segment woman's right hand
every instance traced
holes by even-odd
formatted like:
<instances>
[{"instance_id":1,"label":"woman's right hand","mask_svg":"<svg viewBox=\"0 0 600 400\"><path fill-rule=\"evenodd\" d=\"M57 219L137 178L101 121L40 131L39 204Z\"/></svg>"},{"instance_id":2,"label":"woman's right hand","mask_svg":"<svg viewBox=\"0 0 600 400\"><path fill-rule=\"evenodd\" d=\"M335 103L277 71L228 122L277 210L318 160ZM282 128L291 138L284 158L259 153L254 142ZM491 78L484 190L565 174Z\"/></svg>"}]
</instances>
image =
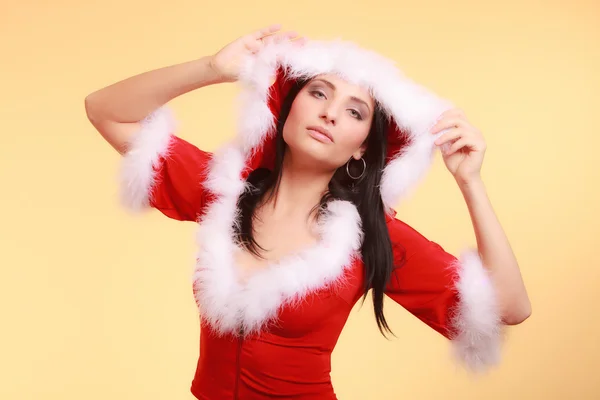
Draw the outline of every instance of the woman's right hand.
<instances>
[{"instance_id":1,"label":"woman's right hand","mask_svg":"<svg viewBox=\"0 0 600 400\"><path fill-rule=\"evenodd\" d=\"M222 82L236 82L241 71L243 59L248 55L253 54L259 51L267 44L274 41L293 40L298 43L303 43L304 37L299 37L297 33L292 31L284 32L279 32L281 26L278 24L274 24L243 36L228 44L212 56L210 60L210 66Z\"/></svg>"}]
</instances>

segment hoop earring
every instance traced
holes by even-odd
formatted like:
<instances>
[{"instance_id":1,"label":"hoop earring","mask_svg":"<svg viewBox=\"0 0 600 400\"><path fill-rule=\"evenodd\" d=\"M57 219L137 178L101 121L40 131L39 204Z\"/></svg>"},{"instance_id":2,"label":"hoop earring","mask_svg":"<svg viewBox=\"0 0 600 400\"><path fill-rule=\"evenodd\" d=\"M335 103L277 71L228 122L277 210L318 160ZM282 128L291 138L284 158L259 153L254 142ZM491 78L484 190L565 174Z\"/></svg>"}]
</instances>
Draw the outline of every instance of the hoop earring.
<instances>
[{"instance_id":1,"label":"hoop earring","mask_svg":"<svg viewBox=\"0 0 600 400\"><path fill-rule=\"evenodd\" d=\"M361 173L358 177L352 176L349 170L350 160L346 163L346 170L347 174L351 179L356 180L362 178L366 171L366 161L361 156L360 160L361 160L363 164L363 168Z\"/></svg>"}]
</instances>

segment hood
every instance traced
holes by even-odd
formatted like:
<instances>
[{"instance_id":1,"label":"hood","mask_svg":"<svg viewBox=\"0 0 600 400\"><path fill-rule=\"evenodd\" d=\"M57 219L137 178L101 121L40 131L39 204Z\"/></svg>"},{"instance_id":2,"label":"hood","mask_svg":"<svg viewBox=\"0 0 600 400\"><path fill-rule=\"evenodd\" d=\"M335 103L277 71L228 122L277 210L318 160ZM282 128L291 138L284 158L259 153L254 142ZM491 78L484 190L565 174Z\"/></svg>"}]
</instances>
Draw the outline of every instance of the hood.
<instances>
[{"instance_id":1,"label":"hood","mask_svg":"<svg viewBox=\"0 0 600 400\"><path fill-rule=\"evenodd\" d=\"M435 148L434 140L444 132L432 136L430 129L442 113L453 107L449 101L441 98L405 76L393 61L373 51L362 48L354 43L341 40L324 41L312 40L300 46L289 43L274 43L266 46L259 52L248 57L243 65L239 81L241 88L239 99L239 116L236 139L249 161L250 171L259 167L272 168L274 161L276 123L282 103L295 80L311 78L321 74L335 74L349 82L364 87L381 106L389 121L388 137L388 153L380 187L381 195L386 211L393 213L392 208L405 198L425 175L431 164Z\"/></svg>"}]
</instances>

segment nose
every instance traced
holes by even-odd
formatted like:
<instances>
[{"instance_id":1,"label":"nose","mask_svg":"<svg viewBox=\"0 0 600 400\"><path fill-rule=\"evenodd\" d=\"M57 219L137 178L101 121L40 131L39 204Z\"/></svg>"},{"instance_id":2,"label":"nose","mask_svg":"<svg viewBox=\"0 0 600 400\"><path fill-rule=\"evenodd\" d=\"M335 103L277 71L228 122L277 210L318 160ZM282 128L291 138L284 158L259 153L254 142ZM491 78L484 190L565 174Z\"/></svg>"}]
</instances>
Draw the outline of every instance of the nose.
<instances>
[{"instance_id":1,"label":"nose","mask_svg":"<svg viewBox=\"0 0 600 400\"><path fill-rule=\"evenodd\" d=\"M336 108L332 101L323 106L320 117L324 122L324 123L329 124L335 125L337 120L337 113Z\"/></svg>"}]
</instances>

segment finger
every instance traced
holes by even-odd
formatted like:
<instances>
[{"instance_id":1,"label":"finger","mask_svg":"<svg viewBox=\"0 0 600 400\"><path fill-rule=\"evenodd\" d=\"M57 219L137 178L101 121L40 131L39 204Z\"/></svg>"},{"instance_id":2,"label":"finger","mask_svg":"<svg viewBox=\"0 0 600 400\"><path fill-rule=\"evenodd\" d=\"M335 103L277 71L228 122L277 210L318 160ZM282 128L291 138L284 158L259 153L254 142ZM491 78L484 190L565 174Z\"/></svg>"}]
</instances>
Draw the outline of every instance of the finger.
<instances>
[{"instance_id":1,"label":"finger","mask_svg":"<svg viewBox=\"0 0 600 400\"><path fill-rule=\"evenodd\" d=\"M452 129L445 133L435 140L434 144L439 146L451 141L455 140L463 136L465 132L463 129L455 128L457 129Z\"/></svg>"},{"instance_id":2,"label":"finger","mask_svg":"<svg viewBox=\"0 0 600 400\"><path fill-rule=\"evenodd\" d=\"M464 124L464 120L460 118L456 117L447 117L440 120L432 127L431 132L433 134L439 133L443 130L451 128L461 128Z\"/></svg>"},{"instance_id":3,"label":"finger","mask_svg":"<svg viewBox=\"0 0 600 400\"><path fill-rule=\"evenodd\" d=\"M262 28L258 30L252 34L253 38L258 40L268 35L270 35L280 30L281 28L281 24L273 24L266 27Z\"/></svg>"},{"instance_id":4,"label":"finger","mask_svg":"<svg viewBox=\"0 0 600 400\"><path fill-rule=\"evenodd\" d=\"M461 138L452 144L445 154L449 156L462 149L469 146L469 141L465 138Z\"/></svg>"},{"instance_id":5,"label":"finger","mask_svg":"<svg viewBox=\"0 0 600 400\"><path fill-rule=\"evenodd\" d=\"M286 32L281 32L272 34L262 38L262 41L267 44L289 40L291 40L299 36L297 32L293 31L288 31Z\"/></svg>"},{"instance_id":6,"label":"finger","mask_svg":"<svg viewBox=\"0 0 600 400\"><path fill-rule=\"evenodd\" d=\"M299 36L291 40L293 42L299 44L304 44L308 42L308 38L304 36Z\"/></svg>"}]
</instances>

